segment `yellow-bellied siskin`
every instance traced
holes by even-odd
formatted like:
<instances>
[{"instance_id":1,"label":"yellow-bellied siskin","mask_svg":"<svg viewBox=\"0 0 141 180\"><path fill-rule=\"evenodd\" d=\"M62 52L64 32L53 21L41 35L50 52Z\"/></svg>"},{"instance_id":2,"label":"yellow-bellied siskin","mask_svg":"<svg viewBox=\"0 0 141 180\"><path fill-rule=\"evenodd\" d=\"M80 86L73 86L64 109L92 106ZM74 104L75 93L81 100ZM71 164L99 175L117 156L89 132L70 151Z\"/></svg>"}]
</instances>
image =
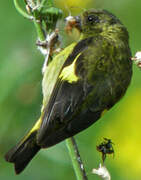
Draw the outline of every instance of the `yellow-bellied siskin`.
<instances>
[{"instance_id":1,"label":"yellow-bellied siskin","mask_svg":"<svg viewBox=\"0 0 141 180\"><path fill-rule=\"evenodd\" d=\"M74 43L67 47L54 58L47 68L43 80L43 105L41 113L41 116L38 121L28 134L13 148L6 154L5 158L7 161L15 164L15 170L17 174L21 172L40 149L52 146L60 142L69 137L73 136L91 125L99 119L105 110L109 110L114 104L118 102L125 93L130 82L132 74L132 63L130 59L131 55L128 40L128 34L127 30L117 17L105 10L95 10L93 9L85 11L81 16L74 17L76 21L76 26L81 33L80 40L76 43Z\"/></svg>"}]
</instances>

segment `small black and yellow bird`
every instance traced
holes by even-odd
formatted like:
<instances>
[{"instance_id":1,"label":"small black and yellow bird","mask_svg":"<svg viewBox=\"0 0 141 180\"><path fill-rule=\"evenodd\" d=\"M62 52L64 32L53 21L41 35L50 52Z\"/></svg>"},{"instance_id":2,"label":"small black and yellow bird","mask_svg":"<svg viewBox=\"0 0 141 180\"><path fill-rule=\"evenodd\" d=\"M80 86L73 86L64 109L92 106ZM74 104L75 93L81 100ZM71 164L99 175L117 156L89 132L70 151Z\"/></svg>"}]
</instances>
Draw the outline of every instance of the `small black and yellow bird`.
<instances>
[{"instance_id":1,"label":"small black and yellow bird","mask_svg":"<svg viewBox=\"0 0 141 180\"><path fill-rule=\"evenodd\" d=\"M130 59L131 55L128 39L128 34L127 30L117 17L105 10L98 10L92 9L84 12L82 15L75 17L76 23L75 27L81 32L80 38L76 44L76 42L67 47L57 55L53 59L48 66L44 75L42 86L43 86L43 105L40 118L34 126L24 138L13 148L5 155L6 161L14 163L16 173L19 174L26 167L29 162L41 148L47 148L56 144L74 135L87 128L98 120L106 110L108 110L123 97L131 80L132 72L132 63Z\"/></svg>"}]
</instances>

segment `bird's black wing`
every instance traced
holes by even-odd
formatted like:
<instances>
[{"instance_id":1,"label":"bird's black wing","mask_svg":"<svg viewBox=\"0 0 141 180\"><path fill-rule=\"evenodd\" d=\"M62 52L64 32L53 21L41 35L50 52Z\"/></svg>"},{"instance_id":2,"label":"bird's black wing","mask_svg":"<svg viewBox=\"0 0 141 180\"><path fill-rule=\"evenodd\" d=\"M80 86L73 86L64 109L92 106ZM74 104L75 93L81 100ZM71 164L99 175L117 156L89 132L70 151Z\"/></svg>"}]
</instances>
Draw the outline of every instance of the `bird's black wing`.
<instances>
[{"instance_id":1,"label":"bird's black wing","mask_svg":"<svg viewBox=\"0 0 141 180\"><path fill-rule=\"evenodd\" d=\"M39 145L43 147L45 147L49 146L48 142L47 142L50 136L51 138L53 134L56 134L65 128L68 123L72 120L72 116L76 113L86 99L86 98L93 88L93 86L89 84L85 78L86 71L84 63L84 62L88 63L84 60L84 58L88 58L89 55L94 54L93 50L93 46L97 46L97 40L96 40L92 37L90 37L79 42L74 48L72 52L65 62L63 67L60 73L48 103L44 109L42 118L42 122L39 130L38 131L37 140ZM55 144L55 142L50 142L51 145ZM96 52L96 57L98 57ZM101 43L103 42L100 39ZM60 139L64 139L62 138L60 137ZM57 140L56 143L58 143Z\"/></svg>"},{"instance_id":2,"label":"bird's black wing","mask_svg":"<svg viewBox=\"0 0 141 180\"><path fill-rule=\"evenodd\" d=\"M74 65L73 69L74 68L75 69L77 59L80 59L78 64L78 62L77 61L77 66L79 66L81 72L81 56L82 52L88 48L88 44L90 45L93 40L93 38L88 38L83 40L76 44L71 53L66 60L63 66L54 88L47 105L45 106L43 111L42 122L39 130L38 131L37 139L39 144L42 145L45 138L59 129L65 126L65 125L69 120L76 109L82 102L87 93L86 91L89 91L89 87L85 88L88 84L84 83L82 78L77 76L77 74L72 74L76 72L71 72L72 68L70 67ZM70 71L66 76L64 75L68 72L66 71Z\"/></svg>"}]
</instances>

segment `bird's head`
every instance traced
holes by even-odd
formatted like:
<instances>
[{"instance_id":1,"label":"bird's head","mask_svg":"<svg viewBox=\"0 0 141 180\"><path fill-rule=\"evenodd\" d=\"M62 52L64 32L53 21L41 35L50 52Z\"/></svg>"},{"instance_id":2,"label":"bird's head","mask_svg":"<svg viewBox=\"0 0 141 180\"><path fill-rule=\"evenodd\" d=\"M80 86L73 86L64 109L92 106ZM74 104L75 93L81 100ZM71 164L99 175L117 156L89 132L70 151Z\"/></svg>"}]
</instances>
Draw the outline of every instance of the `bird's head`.
<instances>
[{"instance_id":1,"label":"bird's head","mask_svg":"<svg viewBox=\"0 0 141 180\"><path fill-rule=\"evenodd\" d=\"M76 28L85 35L88 36L96 35L98 34L102 34L104 35L110 33L121 32L126 31L126 30L118 18L116 17L111 13L106 10L101 10L91 9L86 11L79 16L75 16L76 22Z\"/></svg>"}]
</instances>

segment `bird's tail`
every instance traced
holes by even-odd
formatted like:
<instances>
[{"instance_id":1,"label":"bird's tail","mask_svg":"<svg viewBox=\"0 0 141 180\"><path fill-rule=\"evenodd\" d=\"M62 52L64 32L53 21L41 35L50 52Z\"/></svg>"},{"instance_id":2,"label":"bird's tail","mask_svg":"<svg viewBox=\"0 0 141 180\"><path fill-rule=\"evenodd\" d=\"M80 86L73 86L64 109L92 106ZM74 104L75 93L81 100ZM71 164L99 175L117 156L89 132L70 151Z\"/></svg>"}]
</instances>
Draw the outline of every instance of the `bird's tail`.
<instances>
[{"instance_id":1,"label":"bird's tail","mask_svg":"<svg viewBox=\"0 0 141 180\"><path fill-rule=\"evenodd\" d=\"M34 130L29 132L28 135L23 138L23 140L22 140L13 148L8 152L5 156L6 161L13 163L14 163L15 169L16 174L17 174L21 173L30 161L40 149L40 145L39 147L36 142L37 129L36 131L34 127Z\"/></svg>"}]
</instances>

